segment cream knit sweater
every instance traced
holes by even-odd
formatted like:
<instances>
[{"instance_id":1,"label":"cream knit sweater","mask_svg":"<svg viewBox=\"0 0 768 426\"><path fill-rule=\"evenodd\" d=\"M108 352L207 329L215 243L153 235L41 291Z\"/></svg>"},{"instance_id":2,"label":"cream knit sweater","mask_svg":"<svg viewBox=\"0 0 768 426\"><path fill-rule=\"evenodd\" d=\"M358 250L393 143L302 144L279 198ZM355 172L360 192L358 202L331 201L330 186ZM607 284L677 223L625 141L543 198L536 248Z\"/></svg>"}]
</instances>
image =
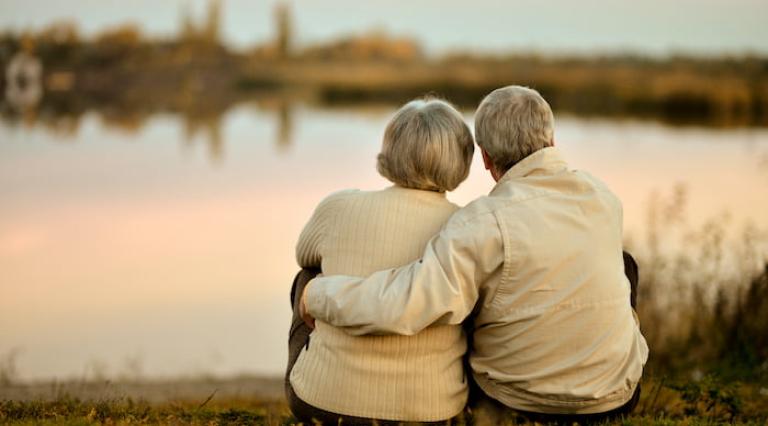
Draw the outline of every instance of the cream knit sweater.
<instances>
[{"instance_id":1,"label":"cream knit sweater","mask_svg":"<svg viewBox=\"0 0 768 426\"><path fill-rule=\"evenodd\" d=\"M378 419L409 421L437 421L450 418L459 413L466 403L467 389L462 363L466 347L465 337L460 326L439 326L426 329L414 336L350 336L342 330L318 321L309 343L302 351L291 373L290 380L296 394L304 401L318 408L341 414ZM335 193L323 200L302 232L297 245L297 260L301 267L321 267L325 275L339 274L366 276L376 271L406 264L419 258L428 242L458 208L447 200L442 193L409 189L395 186L381 191L366 192L354 190Z\"/></svg>"}]
</instances>

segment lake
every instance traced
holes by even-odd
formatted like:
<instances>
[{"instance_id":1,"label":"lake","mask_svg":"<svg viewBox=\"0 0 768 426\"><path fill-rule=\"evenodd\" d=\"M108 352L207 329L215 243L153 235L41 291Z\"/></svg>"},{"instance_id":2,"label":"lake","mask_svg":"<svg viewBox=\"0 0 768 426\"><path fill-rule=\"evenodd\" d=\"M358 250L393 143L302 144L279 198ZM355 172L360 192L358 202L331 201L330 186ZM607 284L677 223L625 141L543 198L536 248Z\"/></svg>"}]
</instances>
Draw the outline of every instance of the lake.
<instances>
[{"instance_id":1,"label":"lake","mask_svg":"<svg viewBox=\"0 0 768 426\"><path fill-rule=\"evenodd\" d=\"M255 103L238 105L215 119L195 123L173 114L151 116L142 122L117 127L92 111L70 126L44 126L38 121L0 121L0 354L7 362L16 352L15 365L20 379L195 376L199 375L280 374L284 367L290 314L288 292L297 267L293 255L296 238L318 202L327 194L343 188L379 189L389 184L374 171L382 131L395 108L379 107L325 108L304 104L276 108ZM727 214L729 232L736 236L747 223L760 230L768 230L768 128L739 128L675 127L651 121L588 118L556 114L556 141L574 168L584 169L605 181L624 202L626 239L639 245L647 233L649 204L678 192L685 193L685 218L692 228ZM487 192L494 186L476 151L470 178L448 198L461 205Z\"/></svg>"}]
</instances>

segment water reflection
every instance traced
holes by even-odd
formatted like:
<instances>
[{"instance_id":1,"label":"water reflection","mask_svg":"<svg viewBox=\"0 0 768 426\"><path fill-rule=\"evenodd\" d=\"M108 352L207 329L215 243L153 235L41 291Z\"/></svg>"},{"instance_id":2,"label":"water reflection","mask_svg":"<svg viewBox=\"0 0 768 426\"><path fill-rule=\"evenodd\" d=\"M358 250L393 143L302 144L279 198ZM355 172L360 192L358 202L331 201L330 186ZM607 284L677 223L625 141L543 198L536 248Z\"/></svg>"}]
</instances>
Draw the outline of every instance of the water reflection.
<instances>
[{"instance_id":1,"label":"water reflection","mask_svg":"<svg viewBox=\"0 0 768 426\"><path fill-rule=\"evenodd\" d=\"M23 108L19 104L18 108L11 103L0 103L3 124L8 128L22 126L28 129L35 128L43 128L57 138L52 138L52 142L68 142L75 141L84 117L90 113L95 113L105 127L136 137L142 131L155 114L146 110L134 110L112 107L93 110L79 108L67 99L61 99L61 103L52 101L40 107L30 104ZM205 108L196 104L194 107L180 111L179 118L183 123L184 131L181 143L187 147L193 147L200 139L206 147L209 158L214 163L222 161L226 154L226 142L222 127L222 122L231 109L238 108L238 105L229 106L225 109ZM279 96L261 98L241 103L260 112L265 112L274 117L276 131L272 141L278 152L286 151L291 147L294 129L293 117L294 101Z\"/></svg>"},{"instance_id":2,"label":"water reflection","mask_svg":"<svg viewBox=\"0 0 768 426\"><path fill-rule=\"evenodd\" d=\"M282 150L286 150L291 146L291 142L293 131L292 111L291 106L287 103L283 103L279 108L277 114L278 123L276 141L277 147Z\"/></svg>"},{"instance_id":3,"label":"water reflection","mask_svg":"<svg viewBox=\"0 0 768 426\"><path fill-rule=\"evenodd\" d=\"M223 158L224 152L224 142L221 129L221 115L217 114L207 116L203 115L201 116L185 117L184 124L184 138L185 144L190 145L194 143L198 135L202 135L208 149L208 156L215 162L219 161Z\"/></svg>"},{"instance_id":4,"label":"water reflection","mask_svg":"<svg viewBox=\"0 0 768 426\"><path fill-rule=\"evenodd\" d=\"M40 101L43 92L41 83L42 71L42 65L39 59L29 53L22 51L13 56L8 65L5 78L6 84L5 96L10 106L18 111L26 111L34 109Z\"/></svg>"}]
</instances>

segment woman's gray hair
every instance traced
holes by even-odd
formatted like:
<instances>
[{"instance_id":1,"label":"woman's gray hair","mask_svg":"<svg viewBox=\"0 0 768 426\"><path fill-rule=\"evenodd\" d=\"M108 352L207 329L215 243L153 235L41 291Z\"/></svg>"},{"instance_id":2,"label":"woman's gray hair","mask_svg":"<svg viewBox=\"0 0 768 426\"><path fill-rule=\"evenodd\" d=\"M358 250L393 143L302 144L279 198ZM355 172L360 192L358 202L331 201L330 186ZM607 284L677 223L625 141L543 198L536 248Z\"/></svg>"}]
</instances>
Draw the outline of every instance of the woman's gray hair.
<instances>
[{"instance_id":1,"label":"woman's gray hair","mask_svg":"<svg viewBox=\"0 0 768 426\"><path fill-rule=\"evenodd\" d=\"M478 108L475 118L475 135L477 143L489 156L497 172L505 172L524 158L541 149L553 145L554 119L550 106L536 90L520 86L507 86L493 91L485 97Z\"/></svg>"},{"instance_id":2,"label":"woman's gray hair","mask_svg":"<svg viewBox=\"0 0 768 426\"><path fill-rule=\"evenodd\" d=\"M468 175L474 150L472 134L460 113L452 106L443 100L426 98L412 101L400 108L388 124L384 134L381 151L377 159L377 170L385 178L398 185L408 188L445 192L455 189Z\"/></svg>"}]
</instances>

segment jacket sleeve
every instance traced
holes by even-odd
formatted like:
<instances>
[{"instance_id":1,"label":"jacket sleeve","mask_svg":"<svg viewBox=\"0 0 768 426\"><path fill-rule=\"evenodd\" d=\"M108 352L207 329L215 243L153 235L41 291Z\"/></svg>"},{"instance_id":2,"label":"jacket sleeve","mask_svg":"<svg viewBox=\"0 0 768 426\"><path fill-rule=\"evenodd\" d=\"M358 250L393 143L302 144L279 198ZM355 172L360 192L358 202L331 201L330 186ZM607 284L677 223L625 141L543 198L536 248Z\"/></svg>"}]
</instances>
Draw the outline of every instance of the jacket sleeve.
<instances>
[{"instance_id":1,"label":"jacket sleeve","mask_svg":"<svg viewBox=\"0 0 768 426\"><path fill-rule=\"evenodd\" d=\"M403 267L377 272L365 279L347 276L330 276L318 278L310 282L305 292L305 301L308 311L314 318L345 329L349 334L390 334L413 335L433 324L460 324L472 311L479 298L481 284L493 273L501 268L503 261L503 251L501 235L495 222L479 221L467 224L450 223L429 242L421 259Z\"/></svg>"}]
</instances>

